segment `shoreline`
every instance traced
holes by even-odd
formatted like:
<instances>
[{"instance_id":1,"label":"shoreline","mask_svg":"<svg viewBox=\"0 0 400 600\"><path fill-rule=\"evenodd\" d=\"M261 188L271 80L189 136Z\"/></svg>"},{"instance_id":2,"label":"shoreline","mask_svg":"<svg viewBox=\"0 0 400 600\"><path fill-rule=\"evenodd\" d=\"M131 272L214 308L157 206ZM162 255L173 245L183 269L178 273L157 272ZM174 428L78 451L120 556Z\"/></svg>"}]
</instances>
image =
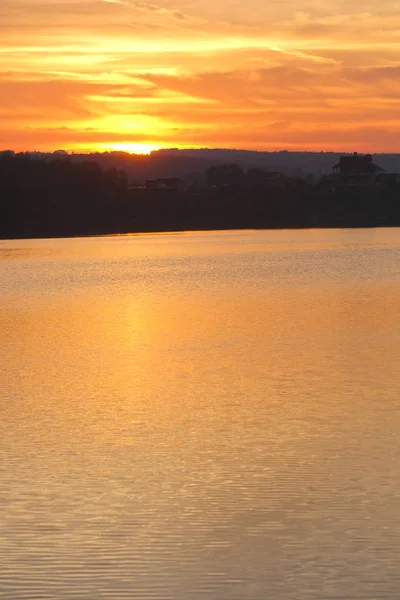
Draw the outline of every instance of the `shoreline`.
<instances>
[{"instance_id":1,"label":"shoreline","mask_svg":"<svg viewBox=\"0 0 400 600\"><path fill-rule=\"evenodd\" d=\"M82 232L74 234L64 235L60 234L48 235L33 235L5 237L0 237L0 242L24 240L40 240L63 239L92 238L105 237L130 237L151 236L160 235L164 236L173 235L180 235L211 232L266 231L290 231L321 230L358 229L375 229L400 228L399 224L382 224L360 225L349 224L331 225L323 225L319 224L310 226L262 227L229 227L225 228L217 227L209 227L189 229L172 229L117 232L86 233Z\"/></svg>"}]
</instances>

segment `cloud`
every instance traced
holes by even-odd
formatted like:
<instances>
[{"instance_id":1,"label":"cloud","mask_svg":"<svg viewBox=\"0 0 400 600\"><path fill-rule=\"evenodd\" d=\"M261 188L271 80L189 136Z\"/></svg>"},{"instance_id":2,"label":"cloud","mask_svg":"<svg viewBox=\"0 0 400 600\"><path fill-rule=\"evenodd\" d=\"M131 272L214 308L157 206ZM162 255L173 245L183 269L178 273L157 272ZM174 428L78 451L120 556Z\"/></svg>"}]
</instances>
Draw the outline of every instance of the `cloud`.
<instances>
[{"instance_id":1,"label":"cloud","mask_svg":"<svg viewBox=\"0 0 400 600\"><path fill-rule=\"evenodd\" d=\"M322 147L326 149L356 144L372 150L385 144L390 151L399 147L393 132L400 130L400 118L398 106L400 65L398 34L400 19L396 2L364 0L361 8L356 0L290 0L275 2L252 0L251 6L220 1L159 0L151 2L122 0L0 0L0 96L0 135L7 135L8 145L33 143L34 137L43 144L71 147L75 144L126 141L125 135L139 135L138 141L159 141L163 144L234 145L253 147Z\"/></svg>"},{"instance_id":2,"label":"cloud","mask_svg":"<svg viewBox=\"0 0 400 600\"><path fill-rule=\"evenodd\" d=\"M153 4L142 2L137 2L133 5L140 10L147 11L161 15L171 16L172 17L179 20L186 20L188 17L183 12L178 9L174 9L166 8Z\"/></svg>"}]
</instances>

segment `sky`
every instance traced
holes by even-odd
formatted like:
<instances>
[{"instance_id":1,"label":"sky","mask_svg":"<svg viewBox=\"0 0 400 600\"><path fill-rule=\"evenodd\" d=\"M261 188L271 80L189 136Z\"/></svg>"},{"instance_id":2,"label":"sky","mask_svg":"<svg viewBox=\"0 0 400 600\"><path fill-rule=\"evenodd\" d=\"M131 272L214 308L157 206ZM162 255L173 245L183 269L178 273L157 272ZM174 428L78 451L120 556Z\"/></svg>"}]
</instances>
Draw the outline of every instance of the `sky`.
<instances>
[{"instance_id":1,"label":"sky","mask_svg":"<svg viewBox=\"0 0 400 600\"><path fill-rule=\"evenodd\" d=\"M0 145L1 149L90 151L119 150L143 152L165 147L212 147L280 150L400 152L400 2L390 0L241 0L156 0L149 2L129 0L0 0Z\"/></svg>"}]
</instances>

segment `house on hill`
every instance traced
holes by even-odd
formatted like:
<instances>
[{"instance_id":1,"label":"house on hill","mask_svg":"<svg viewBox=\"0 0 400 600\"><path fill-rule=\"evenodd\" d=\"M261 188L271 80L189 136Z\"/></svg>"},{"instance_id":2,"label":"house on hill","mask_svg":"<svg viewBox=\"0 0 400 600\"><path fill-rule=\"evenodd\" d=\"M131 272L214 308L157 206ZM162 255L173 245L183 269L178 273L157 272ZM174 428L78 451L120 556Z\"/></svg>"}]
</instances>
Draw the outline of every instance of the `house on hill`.
<instances>
[{"instance_id":1,"label":"house on hill","mask_svg":"<svg viewBox=\"0 0 400 600\"><path fill-rule=\"evenodd\" d=\"M340 185L353 186L361 186L374 184L378 174L384 172L384 169L374 163L370 154L362 155L355 153L353 155L345 156L341 156L339 161L340 162L333 166L333 176L334 182Z\"/></svg>"},{"instance_id":2,"label":"house on hill","mask_svg":"<svg viewBox=\"0 0 400 600\"><path fill-rule=\"evenodd\" d=\"M256 185L277 185L285 183L286 178L281 172L273 171L267 171L261 168L252 168L247 171L246 176L246 183Z\"/></svg>"}]
</instances>

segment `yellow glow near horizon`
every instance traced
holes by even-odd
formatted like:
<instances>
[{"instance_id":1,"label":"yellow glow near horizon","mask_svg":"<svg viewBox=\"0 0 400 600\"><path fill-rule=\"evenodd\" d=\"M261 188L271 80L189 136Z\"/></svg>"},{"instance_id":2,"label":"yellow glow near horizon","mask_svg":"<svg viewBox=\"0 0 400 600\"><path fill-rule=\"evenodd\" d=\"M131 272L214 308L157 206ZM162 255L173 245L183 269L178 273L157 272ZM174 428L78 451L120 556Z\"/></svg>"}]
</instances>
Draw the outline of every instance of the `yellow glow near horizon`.
<instances>
[{"instance_id":1,"label":"yellow glow near horizon","mask_svg":"<svg viewBox=\"0 0 400 600\"><path fill-rule=\"evenodd\" d=\"M152 144L146 143L135 143L127 142L125 143L115 143L109 146L110 150L115 151L119 151L126 152L132 154L148 155L152 152L160 148Z\"/></svg>"},{"instance_id":2,"label":"yellow glow near horizon","mask_svg":"<svg viewBox=\"0 0 400 600\"><path fill-rule=\"evenodd\" d=\"M266 2L262 0L251 0L246 4L213 1L161 0L138 2L117 0L7 0L7 10L0 12L0 27L3 34L0 43L0 149L28 150L77 149L85 151L118 150L145 155L158 148L217 147L268 150L325 150L372 152L399 152L400 110L399 13L393 0L380 0L379 5L368 0L361 7L356 0Z\"/></svg>"}]
</instances>

